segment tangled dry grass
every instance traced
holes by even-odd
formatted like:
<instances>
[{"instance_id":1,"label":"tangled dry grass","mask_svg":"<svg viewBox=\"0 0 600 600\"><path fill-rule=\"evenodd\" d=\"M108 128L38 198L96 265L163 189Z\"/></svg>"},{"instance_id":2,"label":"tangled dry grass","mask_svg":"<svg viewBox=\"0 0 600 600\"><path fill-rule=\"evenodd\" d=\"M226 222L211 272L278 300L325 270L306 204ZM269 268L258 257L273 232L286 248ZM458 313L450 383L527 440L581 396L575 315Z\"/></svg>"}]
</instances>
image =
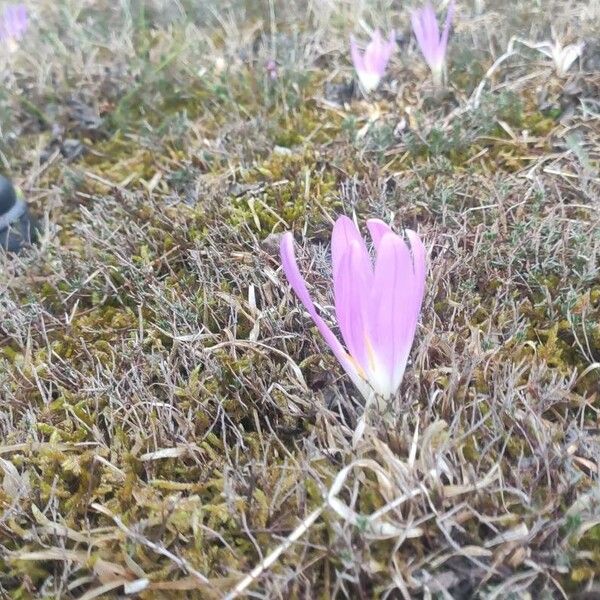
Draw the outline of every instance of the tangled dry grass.
<instances>
[{"instance_id":1,"label":"tangled dry grass","mask_svg":"<svg viewBox=\"0 0 600 600\"><path fill-rule=\"evenodd\" d=\"M46 226L40 245L16 257L0 256L0 596L7 598L280 598L592 598L600 595L600 422L600 260L600 157L600 5L596 2L459 2L450 53L449 91L435 94L408 31L407 7L394 2L198 2L65 0L30 4L36 23L17 52L2 59L0 158ZM427 295L409 369L395 404L386 415L371 415L361 438L354 435L362 403L319 338L279 271L278 236L291 227L303 247L300 257L320 306L329 307L328 242L333 218L341 213L378 217L419 231L431 252ZM367 102L352 88L346 36L366 25L398 28L401 42L382 90ZM549 60L515 40L549 40L552 29L564 42L587 40L586 53L567 77L557 77ZM265 66L270 57L278 61L278 79L271 81Z\"/></svg>"}]
</instances>

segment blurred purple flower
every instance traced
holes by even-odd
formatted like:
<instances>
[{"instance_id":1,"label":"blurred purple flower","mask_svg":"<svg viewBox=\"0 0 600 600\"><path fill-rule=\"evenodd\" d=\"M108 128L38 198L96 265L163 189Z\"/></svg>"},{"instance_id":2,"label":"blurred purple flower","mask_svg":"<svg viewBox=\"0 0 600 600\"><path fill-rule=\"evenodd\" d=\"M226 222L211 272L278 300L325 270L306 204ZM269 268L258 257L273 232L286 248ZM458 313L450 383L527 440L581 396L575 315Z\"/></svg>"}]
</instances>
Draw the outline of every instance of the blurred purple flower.
<instances>
[{"instance_id":1,"label":"blurred purple flower","mask_svg":"<svg viewBox=\"0 0 600 600\"><path fill-rule=\"evenodd\" d=\"M375 30L371 41L367 46L362 55L356 43L355 39L351 36L350 41L352 60L360 82L365 92L370 92L377 88L383 76L396 45L394 31L390 32L388 40L386 42L380 34L379 30Z\"/></svg>"},{"instance_id":2,"label":"blurred purple flower","mask_svg":"<svg viewBox=\"0 0 600 600\"><path fill-rule=\"evenodd\" d=\"M439 27L433 7L428 3L422 8L412 12L411 16L412 28L419 46L424 57L431 70L435 86L441 86L443 78L449 32L454 10L454 0L451 0L449 4L443 31L440 33Z\"/></svg>"},{"instance_id":3,"label":"blurred purple flower","mask_svg":"<svg viewBox=\"0 0 600 600\"><path fill-rule=\"evenodd\" d=\"M21 4L10 4L5 6L0 17L0 41L13 47L23 36L29 25L29 18L27 9L25 5Z\"/></svg>"},{"instance_id":4,"label":"blurred purple flower","mask_svg":"<svg viewBox=\"0 0 600 600\"><path fill-rule=\"evenodd\" d=\"M277 79L278 75L277 63L273 59L269 59L267 62L265 67L268 74L271 80L273 80Z\"/></svg>"},{"instance_id":5,"label":"blurred purple flower","mask_svg":"<svg viewBox=\"0 0 600 600\"><path fill-rule=\"evenodd\" d=\"M396 392L401 383L414 337L423 297L426 273L425 247L416 232L405 230L411 247L385 223L377 219L368 219L367 224L377 253L374 267L364 240L352 220L345 216L340 216L334 225L332 237L332 257L335 310L345 348L317 312L298 268L295 256L293 235L289 232L284 235L281 244L281 256L283 269L289 282L338 360L367 401L374 391L380 398L387 399Z\"/></svg>"}]
</instances>

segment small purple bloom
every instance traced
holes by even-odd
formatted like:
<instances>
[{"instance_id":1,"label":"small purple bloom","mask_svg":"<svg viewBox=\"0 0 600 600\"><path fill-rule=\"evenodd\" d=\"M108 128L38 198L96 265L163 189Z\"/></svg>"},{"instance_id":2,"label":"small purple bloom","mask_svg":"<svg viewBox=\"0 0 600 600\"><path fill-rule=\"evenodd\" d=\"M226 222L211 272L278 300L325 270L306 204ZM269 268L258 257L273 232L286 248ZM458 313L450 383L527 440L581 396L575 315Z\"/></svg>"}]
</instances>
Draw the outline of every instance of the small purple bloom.
<instances>
[{"instance_id":1,"label":"small purple bloom","mask_svg":"<svg viewBox=\"0 0 600 600\"><path fill-rule=\"evenodd\" d=\"M384 40L380 34L379 30L375 30L371 41L367 46L362 55L353 37L350 38L351 54L352 60L360 82L365 91L369 92L376 89L385 72L388 63L394 50L396 45L394 31L390 32L388 40Z\"/></svg>"},{"instance_id":2,"label":"small purple bloom","mask_svg":"<svg viewBox=\"0 0 600 600\"><path fill-rule=\"evenodd\" d=\"M269 59L267 62L265 67L270 79L273 80L277 79L278 75L277 63L273 59Z\"/></svg>"},{"instance_id":3,"label":"small purple bloom","mask_svg":"<svg viewBox=\"0 0 600 600\"><path fill-rule=\"evenodd\" d=\"M454 0L451 0L447 13L444 28L441 34L433 7L428 3L421 9L412 12L411 17L412 27L418 44L425 59L431 70L435 85L441 85L445 63L446 52L449 32L454 10Z\"/></svg>"},{"instance_id":4,"label":"small purple bloom","mask_svg":"<svg viewBox=\"0 0 600 600\"><path fill-rule=\"evenodd\" d=\"M338 360L367 401L374 391L380 398L388 399L396 392L401 383L414 337L424 292L426 272L426 253L422 241L414 231L405 230L410 246L380 219L368 219L367 225L375 246L376 258L373 264L365 242L352 220L342 215L335 223L332 236L332 258L335 311L345 348L315 309L296 261L293 236L289 231L281 241L281 256L283 269L289 282Z\"/></svg>"},{"instance_id":5,"label":"small purple bloom","mask_svg":"<svg viewBox=\"0 0 600 600\"><path fill-rule=\"evenodd\" d=\"M27 8L24 4L10 4L5 6L0 17L0 41L13 46L22 38L29 25L29 20Z\"/></svg>"}]
</instances>

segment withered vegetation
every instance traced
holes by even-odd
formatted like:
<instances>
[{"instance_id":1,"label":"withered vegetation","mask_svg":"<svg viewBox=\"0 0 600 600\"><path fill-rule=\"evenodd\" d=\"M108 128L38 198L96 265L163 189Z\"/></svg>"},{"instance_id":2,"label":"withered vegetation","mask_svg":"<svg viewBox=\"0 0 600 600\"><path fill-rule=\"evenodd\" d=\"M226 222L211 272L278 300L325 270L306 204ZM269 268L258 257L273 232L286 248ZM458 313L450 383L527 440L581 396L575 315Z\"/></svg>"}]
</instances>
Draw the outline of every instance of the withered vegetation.
<instances>
[{"instance_id":1,"label":"withered vegetation","mask_svg":"<svg viewBox=\"0 0 600 600\"><path fill-rule=\"evenodd\" d=\"M409 30L408 8L401 2L124 0L30 1L35 23L15 53L2 55L0 158L43 223L42 242L19 256L0 256L0 595L4 598L233 598L236 594L267 598L592 598L600 594L600 422L600 204L600 8L597 2L458 2L451 45L448 91L435 92ZM342 212L363 221L373 215L420 232L430 252L426 299L406 378L388 415L371 415L363 437L353 440L362 402L327 349L279 270L278 237L291 228L302 247L298 254L313 293L332 324L328 251L332 220ZM347 37L367 25L398 30L400 44L381 89L367 100L353 87ZM562 42L589 42L568 75L558 77L550 60L518 41L551 40L552 28ZM266 64L277 60L277 79L271 79Z\"/></svg>"}]
</instances>

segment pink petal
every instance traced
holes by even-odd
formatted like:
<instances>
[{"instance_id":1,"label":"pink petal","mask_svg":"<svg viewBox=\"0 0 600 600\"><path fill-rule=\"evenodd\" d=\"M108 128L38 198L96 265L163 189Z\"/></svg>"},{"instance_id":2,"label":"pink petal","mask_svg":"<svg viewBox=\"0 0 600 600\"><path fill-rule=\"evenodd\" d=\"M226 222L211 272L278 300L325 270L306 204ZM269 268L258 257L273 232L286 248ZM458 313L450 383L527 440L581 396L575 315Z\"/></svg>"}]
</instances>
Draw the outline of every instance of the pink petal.
<instances>
[{"instance_id":1,"label":"pink petal","mask_svg":"<svg viewBox=\"0 0 600 600\"><path fill-rule=\"evenodd\" d=\"M366 245L355 224L349 217L341 214L336 221L333 228L331 246L333 275L335 279L341 257L348 249L352 240L363 245L366 253Z\"/></svg>"},{"instance_id":2,"label":"pink petal","mask_svg":"<svg viewBox=\"0 0 600 600\"><path fill-rule=\"evenodd\" d=\"M421 9L414 12L410 15L414 33L421 51L428 65L433 69L438 62L439 28L435 13L431 4L428 4Z\"/></svg>"},{"instance_id":3,"label":"pink petal","mask_svg":"<svg viewBox=\"0 0 600 600\"><path fill-rule=\"evenodd\" d=\"M412 257L406 243L394 233L387 233L380 240L376 263L373 290L373 308L375 315L373 327L374 335L374 345L377 356L382 361L391 394L396 390L402 379L414 337L422 299L423 284L418 283ZM421 250L416 246L416 254Z\"/></svg>"},{"instance_id":4,"label":"pink petal","mask_svg":"<svg viewBox=\"0 0 600 600\"><path fill-rule=\"evenodd\" d=\"M395 36L393 30L388 41L384 41L379 30L375 30L372 40L367 47L364 56L364 67L369 72L377 75L381 78L384 74L388 63L395 48Z\"/></svg>"},{"instance_id":5,"label":"pink petal","mask_svg":"<svg viewBox=\"0 0 600 600\"><path fill-rule=\"evenodd\" d=\"M281 239L280 252L283 269L290 284L313 320L337 359L364 396L368 391L368 387L358 373L356 366L335 335L319 315L311 299L302 276L298 268L294 250L294 242L292 233L288 232Z\"/></svg>"},{"instance_id":6,"label":"pink petal","mask_svg":"<svg viewBox=\"0 0 600 600\"><path fill-rule=\"evenodd\" d=\"M375 30L371 41L366 47L364 55L364 68L367 72L376 74L381 76L383 74L380 67L381 63L381 54L382 40L379 30Z\"/></svg>"},{"instance_id":7,"label":"pink petal","mask_svg":"<svg viewBox=\"0 0 600 600\"><path fill-rule=\"evenodd\" d=\"M12 4L5 7L2 14L2 22L0 28L0 39L6 40L11 38L17 40L22 38L24 33L28 26L28 17L27 8L22 4L12 5Z\"/></svg>"},{"instance_id":8,"label":"pink petal","mask_svg":"<svg viewBox=\"0 0 600 600\"><path fill-rule=\"evenodd\" d=\"M342 336L350 353L364 369L367 359L367 353L365 345L365 336L369 331L368 314L368 300L373 278L373 269L368 251L364 240L352 220L345 216L341 216L336 221L332 235L332 264L336 315Z\"/></svg>"},{"instance_id":9,"label":"pink petal","mask_svg":"<svg viewBox=\"0 0 600 600\"><path fill-rule=\"evenodd\" d=\"M422 17L424 22L424 28L425 36L429 41L430 46L435 49L439 43L440 35L439 27L435 11L429 2L423 9Z\"/></svg>"},{"instance_id":10,"label":"pink petal","mask_svg":"<svg viewBox=\"0 0 600 600\"><path fill-rule=\"evenodd\" d=\"M392 30L389 35L386 41L381 40L381 45L379 57L379 62L378 67L380 75L383 77L384 74L394 50L396 46L395 35L394 31Z\"/></svg>"},{"instance_id":11,"label":"pink petal","mask_svg":"<svg viewBox=\"0 0 600 600\"><path fill-rule=\"evenodd\" d=\"M424 43L424 39L422 27L420 17L420 11L412 10L410 16L412 28L419 47L422 48Z\"/></svg>"},{"instance_id":12,"label":"pink petal","mask_svg":"<svg viewBox=\"0 0 600 600\"><path fill-rule=\"evenodd\" d=\"M342 335L350 354L358 363L366 374L369 367L369 358L367 346L367 341L370 337L369 308L369 298L372 282L370 259L363 242L352 241L347 250L342 256L334 280L334 289L336 316Z\"/></svg>"},{"instance_id":13,"label":"pink petal","mask_svg":"<svg viewBox=\"0 0 600 600\"><path fill-rule=\"evenodd\" d=\"M371 236L376 250L378 250L381 239L385 233L392 232L391 228L384 222L379 219L369 219L367 222L367 226L369 230Z\"/></svg>"}]
</instances>

